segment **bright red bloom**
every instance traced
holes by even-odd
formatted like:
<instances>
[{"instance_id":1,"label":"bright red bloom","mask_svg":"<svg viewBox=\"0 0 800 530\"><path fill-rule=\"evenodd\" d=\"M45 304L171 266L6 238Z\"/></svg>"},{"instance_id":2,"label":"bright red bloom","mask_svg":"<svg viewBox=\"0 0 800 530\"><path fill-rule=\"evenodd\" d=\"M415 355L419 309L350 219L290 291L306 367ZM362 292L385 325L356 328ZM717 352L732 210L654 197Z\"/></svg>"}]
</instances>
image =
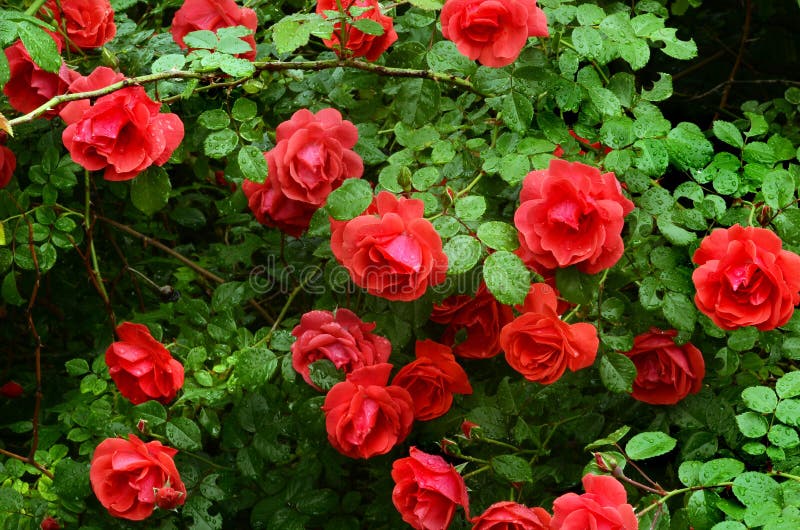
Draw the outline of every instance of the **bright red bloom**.
<instances>
[{"instance_id":1,"label":"bright red bloom","mask_svg":"<svg viewBox=\"0 0 800 530\"><path fill-rule=\"evenodd\" d=\"M424 421L443 416L450 408L453 401L453 394L472 394L472 389L465 371L456 361L451 349L448 347L430 340L416 341L416 360L403 367L392 380L392 384L406 389L414 398L414 414L416 420Z\"/></svg>"},{"instance_id":2,"label":"bright red bloom","mask_svg":"<svg viewBox=\"0 0 800 530\"><path fill-rule=\"evenodd\" d=\"M161 104L151 100L142 86L131 86L101 97L79 117L70 111L64 118L68 125L62 134L62 141L76 163L91 171L104 169L104 179L112 181L130 180L152 165L162 166L166 162L183 139L184 129L181 119L173 113L160 113Z\"/></svg>"},{"instance_id":3,"label":"bright red bloom","mask_svg":"<svg viewBox=\"0 0 800 530\"><path fill-rule=\"evenodd\" d=\"M350 24L343 24L339 21L335 24L331 39L323 39L324 44L335 51L339 56L365 57L370 61L374 61L396 41L398 37L393 27L393 20L390 16L382 15L381 7L377 0L318 0L316 12L322 16L326 10L337 11L341 8L346 14L351 7L366 8L372 8L352 18L356 20L368 19L381 25L383 29L382 35L373 35L365 33ZM347 53L342 53L341 47L343 42Z\"/></svg>"},{"instance_id":4,"label":"bright red bloom","mask_svg":"<svg viewBox=\"0 0 800 530\"><path fill-rule=\"evenodd\" d=\"M554 291L545 285L535 291L542 294L538 297L526 299L525 312L501 330L500 343L509 365L529 380L543 384L550 384L559 379L568 367L572 372L591 366L595 359L599 343L596 327L587 323L570 324L561 320L556 311L557 301Z\"/></svg>"},{"instance_id":5,"label":"bright red bloom","mask_svg":"<svg viewBox=\"0 0 800 530\"><path fill-rule=\"evenodd\" d=\"M106 351L105 358L110 374L121 394L135 404L139 404L149 400L156 400L165 404L171 401L184 383L184 369L180 362L173 358L168 350L159 342L153 338L145 325L125 322L116 327L116 333L120 340L111 344Z\"/></svg>"},{"instance_id":6,"label":"bright red bloom","mask_svg":"<svg viewBox=\"0 0 800 530\"><path fill-rule=\"evenodd\" d=\"M10 183L13 173L16 168L16 158L12 150L4 145L0 145L0 190Z\"/></svg>"},{"instance_id":7,"label":"bright red bloom","mask_svg":"<svg viewBox=\"0 0 800 530\"><path fill-rule=\"evenodd\" d=\"M514 502L502 501L491 505L479 516L472 519L473 526L472 530L549 530L551 517L547 511L540 507L530 508Z\"/></svg>"},{"instance_id":8,"label":"bright red bloom","mask_svg":"<svg viewBox=\"0 0 800 530\"><path fill-rule=\"evenodd\" d=\"M56 26L64 29L73 50L99 48L113 39L116 34L116 26L114 22L114 11L109 0L57 0L48 0L42 10L52 14Z\"/></svg>"},{"instance_id":9,"label":"bright red bloom","mask_svg":"<svg viewBox=\"0 0 800 530\"><path fill-rule=\"evenodd\" d=\"M549 35L546 16L533 0L447 0L441 11L441 21L443 37L454 42L459 52L471 59L489 67L501 67L510 64L516 60L529 37L543 37Z\"/></svg>"},{"instance_id":10,"label":"bright red bloom","mask_svg":"<svg viewBox=\"0 0 800 530\"><path fill-rule=\"evenodd\" d=\"M42 520L40 526L41 530L60 530L61 526L55 518L49 516Z\"/></svg>"},{"instance_id":11,"label":"bright red bloom","mask_svg":"<svg viewBox=\"0 0 800 530\"><path fill-rule=\"evenodd\" d=\"M69 84L68 93L78 93L91 91L104 88L125 79L124 75L104 66L96 67L88 76L78 76ZM81 99L64 104L59 112L59 116L67 123L73 123L80 120L87 111L91 108L92 104L89 99Z\"/></svg>"},{"instance_id":12,"label":"bright red bloom","mask_svg":"<svg viewBox=\"0 0 800 530\"><path fill-rule=\"evenodd\" d=\"M299 324L293 329L292 334L297 339L291 346L293 368L299 373L308 384L320 390L312 381L309 374L309 367L313 362L323 359L328 359L340 370L347 374L358 368L386 362L391 354L392 346L388 339L371 333L377 324L364 322L350 310L341 308L334 313L322 310L309 311L302 316Z\"/></svg>"},{"instance_id":13,"label":"bright red bloom","mask_svg":"<svg viewBox=\"0 0 800 530\"><path fill-rule=\"evenodd\" d=\"M267 226L272 226L294 237L298 237L308 229L312 217L318 206L303 202L290 199L285 196L274 181L268 178L264 183L260 184L245 179L242 184L242 190L248 200L248 205L258 222Z\"/></svg>"},{"instance_id":14,"label":"bright red bloom","mask_svg":"<svg viewBox=\"0 0 800 530\"><path fill-rule=\"evenodd\" d=\"M328 440L335 449L344 455L353 458L366 458L387 453L396 445L404 440L410 432L414 417L414 407L412 398L406 390L398 386L392 385L387 386L392 366L386 362L360 368L348 374L346 380L337 384L328 392L322 409L325 415Z\"/></svg>"},{"instance_id":15,"label":"bright red bloom","mask_svg":"<svg viewBox=\"0 0 800 530\"><path fill-rule=\"evenodd\" d=\"M20 39L4 50L9 64L10 79L3 88L3 92L7 97L10 105L20 113L29 113L56 96L66 93L69 83L80 75L63 64L58 73L47 72L34 63ZM58 109L52 109L42 116L47 119L53 118L57 113ZM60 52L62 45L60 39L53 37Z\"/></svg>"},{"instance_id":16,"label":"bright red bloom","mask_svg":"<svg viewBox=\"0 0 800 530\"><path fill-rule=\"evenodd\" d=\"M698 265L692 276L696 290L695 302L699 310L708 316L719 328L731 330L746 326L754 326L763 331L774 329L788 322L800 300L800 256L782 248L782 242L779 237L767 229L735 225L727 229L717 229L703 239L692 260Z\"/></svg>"},{"instance_id":17,"label":"bright red bloom","mask_svg":"<svg viewBox=\"0 0 800 530\"><path fill-rule=\"evenodd\" d=\"M613 173L601 174L598 169L578 162L573 163L553 158L548 169L533 171L524 179L520 197L521 203L514 216L514 222L518 230L523 258L532 266L549 269L562 268L575 265L583 272L593 274L613 266L623 254L624 248L621 236L625 216L633 210L634 204L622 195L620 185Z\"/></svg>"},{"instance_id":18,"label":"bright red bloom","mask_svg":"<svg viewBox=\"0 0 800 530\"><path fill-rule=\"evenodd\" d=\"M145 443L133 434L128 434L128 440L120 438L109 438L99 444L93 454L90 470L90 480L93 491L100 502L112 516L130 520L143 520L151 515L156 505L157 495L156 491L168 487L181 494L175 500L175 505L184 504L186 496L186 489L181 479L173 460L177 450L163 445L157 441Z\"/></svg>"},{"instance_id":19,"label":"bright red bloom","mask_svg":"<svg viewBox=\"0 0 800 530\"><path fill-rule=\"evenodd\" d=\"M188 49L183 40L187 33L199 30L217 31L217 29L238 26L243 26L255 32L258 26L257 13L252 9L238 6L234 0L185 0L181 8L176 11L172 21L171 32L174 41L183 49ZM252 61L256 58L256 47L254 34L241 38L251 46L252 51L240 55L241 57Z\"/></svg>"},{"instance_id":20,"label":"bright red bloom","mask_svg":"<svg viewBox=\"0 0 800 530\"><path fill-rule=\"evenodd\" d=\"M465 484L461 476L452 465L439 456L430 455L411 446L408 457L396 460L392 466L391 475L396 484L392 493L392 501L405 522L418 530L445 530L453 519L457 506L462 506L469 519L469 500Z\"/></svg>"},{"instance_id":21,"label":"bright red bloom","mask_svg":"<svg viewBox=\"0 0 800 530\"><path fill-rule=\"evenodd\" d=\"M185 492L177 490L170 486L164 486L155 490L155 503L158 508L166 510L170 510L175 509L178 505L182 505L185 501Z\"/></svg>"},{"instance_id":22,"label":"bright red bloom","mask_svg":"<svg viewBox=\"0 0 800 530\"><path fill-rule=\"evenodd\" d=\"M705 366L702 354L695 346L689 343L678 345L673 341L678 331L663 331L652 327L651 331L636 336L632 350L624 353L635 363L637 375L633 385L632 397L643 402L656 405L673 405L689 395L700 391L705 373Z\"/></svg>"},{"instance_id":23,"label":"bright red bloom","mask_svg":"<svg viewBox=\"0 0 800 530\"><path fill-rule=\"evenodd\" d=\"M421 297L430 285L436 285L444 281L448 265L447 255L443 252L441 238L428 220L423 218L424 206L422 200L397 198L391 193L383 191L378 194L364 214L346 222L331 220L331 248L335 257L349 271L354 282L371 294L391 300L411 301Z\"/></svg>"},{"instance_id":24,"label":"bright red bloom","mask_svg":"<svg viewBox=\"0 0 800 530\"><path fill-rule=\"evenodd\" d=\"M7 398L16 398L22 395L25 389L17 382L12 380L5 383L0 387L0 396Z\"/></svg>"},{"instance_id":25,"label":"bright red bloom","mask_svg":"<svg viewBox=\"0 0 800 530\"><path fill-rule=\"evenodd\" d=\"M459 357L475 359L491 358L501 352L499 341L500 329L514 319L511 307L498 302L482 281L474 296L464 295L455 295L449 297L439 304L434 306L430 319L435 322L448 325L441 339L445 344L454 345L457 334L464 329L467 338L453 347L453 352Z\"/></svg>"},{"instance_id":26,"label":"bright red bloom","mask_svg":"<svg viewBox=\"0 0 800 530\"><path fill-rule=\"evenodd\" d=\"M638 522L631 505L627 503L627 494L624 488L617 480L610 476L588 474L583 477L584 494L567 493L555 499L553 507L554 512L550 528L554 530L585 530L590 528L600 530L637 530Z\"/></svg>"}]
</instances>

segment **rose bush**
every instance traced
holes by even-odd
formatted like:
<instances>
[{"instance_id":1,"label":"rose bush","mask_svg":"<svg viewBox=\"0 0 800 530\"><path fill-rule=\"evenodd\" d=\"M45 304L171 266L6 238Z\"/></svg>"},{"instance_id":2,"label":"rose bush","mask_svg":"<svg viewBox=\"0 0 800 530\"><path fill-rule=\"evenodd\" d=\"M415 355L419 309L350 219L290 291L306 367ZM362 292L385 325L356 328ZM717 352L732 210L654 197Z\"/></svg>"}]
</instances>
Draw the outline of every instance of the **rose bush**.
<instances>
[{"instance_id":1,"label":"rose bush","mask_svg":"<svg viewBox=\"0 0 800 530\"><path fill-rule=\"evenodd\" d=\"M316 9L317 13L324 16L325 11L340 11L344 13L350 13L351 8L356 7L365 11L352 17L353 23L344 23L338 22L334 24L333 32L330 39L322 40L326 46L333 49L340 56L364 57L371 62L377 60L398 38L393 26L393 19L383 14L380 5L377 0L348 0L338 2L333 0L318 0ZM381 34L377 35L373 32L366 33L355 25L361 20L366 20L379 25L381 29Z\"/></svg>"}]
</instances>

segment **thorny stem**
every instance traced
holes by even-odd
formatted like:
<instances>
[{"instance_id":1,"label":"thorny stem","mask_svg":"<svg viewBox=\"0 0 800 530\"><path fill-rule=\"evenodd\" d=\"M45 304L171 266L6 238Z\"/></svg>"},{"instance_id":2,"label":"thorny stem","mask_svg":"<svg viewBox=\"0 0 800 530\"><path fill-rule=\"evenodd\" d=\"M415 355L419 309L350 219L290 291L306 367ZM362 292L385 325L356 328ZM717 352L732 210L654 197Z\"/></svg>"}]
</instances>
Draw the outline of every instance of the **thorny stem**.
<instances>
[{"instance_id":1,"label":"thorny stem","mask_svg":"<svg viewBox=\"0 0 800 530\"><path fill-rule=\"evenodd\" d=\"M708 489L719 487L725 487L732 486L734 482L723 482L718 484L712 485L693 486L670 491L668 492L662 493L662 498L655 500L652 504L637 512L637 517L640 517L646 513L664 504L670 498L683 493Z\"/></svg>"},{"instance_id":2,"label":"thorny stem","mask_svg":"<svg viewBox=\"0 0 800 530\"><path fill-rule=\"evenodd\" d=\"M85 206L84 221L85 229L88 241L88 246L91 262L91 271L94 275L96 279L94 283L106 306L112 325L115 325L115 320L109 296L104 284L100 269L93 238L93 224L91 214L91 185L90 172L85 169Z\"/></svg>"},{"instance_id":3,"label":"thorny stem","mask_svg":"<svg viewBox=\"0 0 800 530\"><path fill-rule=\"evenodd\" d=\"M484 465L470 472L463 475L462 479L466 480L472 477L488 470L491 469L491 465Z\"/></svg>"},{"instance_id":4,"label":"thorny stem","mask_svg":"<svg viewBox=\"0 0 800 530\"><path fill-rule=\"evenodd\" d=\"M0 454L4 455L11 458L30 464L49 478L53 480L54 476L53 473L37 462L30 458L25 456L19 455L1 448L0 449Z\"/></svg>"},{"instance_id":5,"label":"thorny stem","mask_svg":"<svg viewBox=\"0 0 800 530\"><path fill-rule=\"evenodd\" d=\"M308 274L305 278L301 278L300 284L290 293L281 311L275 320L271 328L264 338L258 341L256 345L263 343L267 344L285 316L294 300L299 294L313 278L316 275Z\"/></svg>"}]
</instances>

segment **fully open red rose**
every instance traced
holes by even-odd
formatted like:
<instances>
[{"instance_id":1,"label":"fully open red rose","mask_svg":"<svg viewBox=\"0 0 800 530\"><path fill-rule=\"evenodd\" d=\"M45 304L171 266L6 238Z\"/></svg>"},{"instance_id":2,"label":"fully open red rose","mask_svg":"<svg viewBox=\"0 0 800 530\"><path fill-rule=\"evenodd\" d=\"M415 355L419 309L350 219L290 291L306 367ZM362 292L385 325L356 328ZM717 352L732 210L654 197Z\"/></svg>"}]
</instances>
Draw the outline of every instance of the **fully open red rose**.
<instances>
[{"instance_id":1,"label":"fully open red rose","mask_svg":"<svg viewBox=\"0 0 800 530\"><path fill-rule=\"evenodd\" d=\"M120 438L110 438L103 441L95 448L90 469L90 480L93 491L100 502L112 516L130 520L142 520L151 515L156 505L157 490L168 487L182 495L176 495L175 505L184 504L186 495L186 489L175 466L173 459L178 450L162 445L158 440L145 443L133 434L128 434L128 440Z\"/></svg>"},{"instance_id":2,"label":"fully open red rose","mask_svg":"<svg viewBox=\"0 0 800 530\"><path fill-rule=\"evenodd\" d=\"M664 331L654 328L635 337L633 349L624 353L635 363L637 375L633 385L632 397L643 402L656 405L673 405L690 394L697 393L702 387L702 383L705 372L705 366L702 354L694 345L687 343L679 346L674 341L677 331Z\"/></svg>"},{"instance_id":3,"label":"fully open red rose","mask_svg":"<svg viewBox=\"0 0 800 530\"><path fill-rule=\"evenodd\" d=\"M561 320L556 311L557 301L554 291L545 285L535 291L542 293L537 298L526 300L526 312L504 327L501 332L500 343L509 365L524 376L528 380L545 384L553 383L561 377L567 368L573 371L588 367L594 362L599 344L596 327L587 323L569 324Z\"/></svg>"},{"instance_id":4,"label":"fully open red rose","mask_svg":"<svg viewBox=\"0 0 800 530\"><path fill-rule=\"evenodd\" d=\"M365 57L370 61L374 61L396 41L398 37L394 29L392 18L382 14L380 5L377 0L318 0L316 12L324 16L325 11L337 11L341 10L348 14L351 7L366 8L371 8L353 17L354 20L368 19L377 23L383 28L383 33L379 35L366 34L352 25L338 22L334 25L334 30L330 39L323 39L324 44L335 51L339 56ZM342 53L342 43L347 51L346 53Z\"/></svg>"},{"instance_id":5,"label":"fully open red rose","mask_svg":"<svg viewBox=\"0 0 800 530\"><path fill-rule=\"evenodd\" d=\"M0 145L0 189L4 188L10 183L13 173L16 168L16 158L12 150L4 145Z\"/></svg>"},{"instance_id":6,"label":"fully open red rose","mask_svg":"<svg viewBox=\"0 0 800 530\"><path fill-rule=\"evenodd\" d=\"M252 9L238 6L234 0L185 0L181 8L176 11L172 21L171 32L174 41L183 49L187 48L183 38L190 32L201 30L216 31L221 28L243 26L255 32L258 25L257 14ZM250 60L256 59L256 48L254 34L241 38L251 46L251 51L240 55L240 57Z\"/></svg>"},{"instance_id":7,"label":"fully open red rose","mask_svg":"<svg viewBox=\"0 0 800 530\"><path fill-rule=\"evenodd\" d=\"M104 169L104 179L112 181L130 180L151 165L161 166L166 162L183 139L184 132L183 123L177 115L170 113L160 113L161 104L151 100L142 86L132 86L101 97L79 117L72 114L64 117L68 124L62 135L62 141L76 163L91 171Z\"/></svg>"},{"instance_id":8,"label":"fully open red rose","mask_svg":"<svg viewBox=\"0 0 800 530\"><path fill-rule=\"evenodd\" d=\"M308 384L320 390L312 381L309 375L309 365L318 360L327 359L346 374L358 368L386 362L390 356L392 347L388 339L371 333L376 323L366 323L350 310L340 308L334 313L322 310L309 311L303 315L298 326L293 329L292 334L297 339L291 346L293 368L299 373Z\"/></svg>"},{"instance_id":9,"label":"fully open red rose","mask_svg":"<svg viewBox=\"0 0 800 530\"><path fill-rule=\"evenodd\" d=\"M348 374L346 380L337 384L328 392L322 409L325 413L326 428L331 445L343 455L353 458L366 458L387 453L397 444L403 441L410 432L414 417L412 398L406 390L398 386L392 385L387 386L392 366L386 362L360 368Z\"/></svg>"},{"instance_id":10,"label":"fully open red rose","mask_svg":"<svg viewBox=\"0 0 800 530\"><path fill-rule=\"evenodd\" d=\"M458 505L462 506L469 518L469 500L465 484L460 474L440 456L431 455L411 446L408 457L396 460L392 466L391 475L396 485L392 493L392 501L406 523L418 530L443 530L449 527Z\"/></svg>"},{"instance_id":11,"label":"fully open red rose","mask_svg":"<svg viewBox=\"0 0 800 530\"><path fill-rule=\"evenodd\" d=\"M562 268L574 265L583 272L593 274L613 266L623 254L624 249L621 235L624 217L634 209L633 203L622 195L620 185L613 173L601 174L598 169L578 162L571 163L560 159L552 159L547 170L531 171L524 180L520 198L521 203L514 216L514 222L518 230L523 259L532 266L548 269Z\"/></svg>"},{"instance_id":12,"label":"fully open red rose","mask_svg":"<svg viewBox=\"0 0 800 530\"><path fill-rule=\"evenodd\" d=\"M455 344L458 333L465 333L466 337L452 348L456 355L464 358L483 359L492 357L500 353L499 335L502 327L513 319L513 313L510 307L497 301L482 282L474 296L464 295L451 296L433 308L430 319L435 322L448 325L441 339L446 344L451 345Z\"/></svg>"},{"instance_id":13,"label":"fully open red rose","mask_svg":"<svg viewBox=\"0 0 800 530\"><path fill-rule=\"evenodd\" d=\"M540 37L549 35L545 13L537 6L536 0L447 0L441 11L442 34L445 38L454 42L459 52L471 59L489 67L500 67L508 65L516 60L529 37Z\"/></svg>"},{"instance_id":14,"label":"fully open red rose","mask_svg":"<svg viewBox=\"0 0 800 530\"><path fill-rule=\"evenodd\" d=\"M391 193L383 191L379 193L365 213L347 222L331 221L331 248L338 261L349 271L354 282L371 294L391 300L411 301L422 296L429 285L437 285L445 280L448 264L447 255L443 252L441 238L428 220L423 218L424 206L422 200L397 198Z\"/></svg>"},{"instance_id":15,"label":"fully open red rose","mask_svg":"<svg viewBox=\"0 0 800 530\"><path fill-rule=\"evenodd\" d=\"M114 11L109 0L48 0L42 10L52 14L55 24L65 32L71 49L91 49L100 47L112 40L116 34L116 26L114 22Z\"/></svg>"},{"instance_id":16,"label":"fully open red rose","mask_svg":"<svg viewBox=\"0 0 800 530\"><path fill-rule=\"evenodd\" d=\"M466 373L456 361L450 348L430 340L416 341L416 360L403 367L392 380L392 384L406 389L414 398L414 411L415 419L424 421L436 418L445 414L451 407L454 393L463 394L472 394L472 389Z\"/></svg>"},{"instance_id":17,"label":"fully open red rose","mask_svg":"<svg viewBox=\"0 0 800 530\"><path fill-rule=\"evenodd\" d=\"M29 113L56 96L66 93L68 86L79 74L62 64L58 73L47 72L34 63L20 39L4 50L8 61L10 78L3 88L3 93L7 96L9 104L20 113ZM52 109L42 116L49 120L57 114L58 109ZM53 37L60 52L62 47L60 39Z\"/></svg>"},{"instance_id":18,"label":"fully open red rose","mask_svg":"<svg viewBox=\"0 0 800 530\"><path fill-rule=\"evenodd\" d=\"M145 325L125 322L116 327L116 333L120 340L111 344L106 351L105 358L110 374L121 394L135 404L139 404L149 400L156 400L166 404L172 400L184 383L184 369L180 362L174 359L166 348L153 338Z\"/></svg>"},{"instance_id":19,"label":"fully open red rose","mask_svg":"<svg viewBox=\"0 0 800 530\"><path fill-rule=\"evenodd\" d=\"M719 328L731 330L746 326L754 326L763 332L787 324L800 300L800 256L782 248L782 242L779 237L767 229L735 225L727 229L717 229L703 239L692 260L698 265L692 276L696 290L695 302L699 310L708 316Z\"/></svg>"},{"instance_id":20,"label":"fully open red rose","mask_svg":"<svg viewBox=\"0 0 800 530\"><path fill-rule=\"evenodd\" d=\"M530 508L514 502L502 501L491 505L479 516L472 520L473 526L472 530L549 530L551 517L547 511L540 507Z\"/></svg>"},{"instance_id":21,"label":"fully open red rose","mask_svg":"<svg viewBox=\"0 0 800 530\"><path fill-rule=\"evenodd\" d=\"M553 507L554 512L550 528L554 530L585 530L590 528L600 530L637 530L638 522L631 505L627 503L627 494L624 488L617 480L610 476L588 474L583 477L584 494L567 493L555 499Z\"/></svg>"}]
</instances>

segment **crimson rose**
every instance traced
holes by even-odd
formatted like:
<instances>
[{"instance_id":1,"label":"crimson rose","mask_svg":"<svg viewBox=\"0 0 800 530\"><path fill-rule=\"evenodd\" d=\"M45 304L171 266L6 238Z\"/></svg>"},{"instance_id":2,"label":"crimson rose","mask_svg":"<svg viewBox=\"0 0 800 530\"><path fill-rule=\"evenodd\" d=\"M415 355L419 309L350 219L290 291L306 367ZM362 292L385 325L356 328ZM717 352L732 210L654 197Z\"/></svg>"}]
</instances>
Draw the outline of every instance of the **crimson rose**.
<instances>
[{"instance_id":1,"label":"crimson rose","mask_svg":"<svg viewBox=\"0 0 800 530\"><path fill-rule=\"evenodd\" d=\"M262 224L275 227L291 236L298 237L308 229L312 217L318 206L304 202L290 199L284 195L274 180L267 178L266 182L259 184L245 179L242 183L242 190L248 200L248 205L257 220Z\"/></svg>"},{"instance_id":2,"label":"crimson rose","mask_svg":"<svg viewBox=\"0 0 800 530\"><path fill-rule=\"evenodd\" d=\"M479 516L472 519L473 526L472 530L549 530L551 517L547 511L540 507L530 508L514 502L502 501L491 505Z\"/></svg>"},{"instance_id":3,"label":"crimson rose","mask_svg":"<svg viewBox=\"0 0 800 530\"><path fill-rule=\"evenodd\" d=\"M10 183L13 173L16 168L16 158L12 150L4 145L0 145L0 190Z\"/></svg>"},{"instance_id":4,"label":"crimson rose","mask_svg":"<svg viewBox=\"0 0 800 530\"><path fill-rule=\"evenodd\" d=\"M161 104L151 100L142 86L131 86L101 97L79 117L74 114L63 116L68 125L62 134L62 141L76 163L91 171L104 169L104 179L112 181L130 180L153 164L160 166L164 164L183 139L184 132L183 123L177 115L170 113L160 113Z\"/></svg>"},{"instance_id":5,"label":"crimson rose","mask_svg":"<svg viewBox=\"0 0 800 530\"><path fill-rule=\"evenodd\" d=\"M637 375L633 385L632 397L643 402L656 405L673 405L689 394L697 393L702 387L702 383L705 372L705 366L702 354L694 345L687 343L680 346L673 341L678 331L664 331L653 328L648 332L635 337L633 349L625 353L636 365Z\"/></svg>"},{"instance_id":6,"label":"crimson rose","mask_svg":"<svg viewBox=\"0 0 800 530\"><path fill-rule=\"evenodd\" d=\"M405 366L395 375L392 384L406 389L414 398L414 414L416 420L426 421L444 415L451 407L454 393L465 394L472 394L472 389L467 376L463 369L456 361L450 348L430 340L416 342L416 360Z\"/></svg>"},{"instance_id":7,"label":"crimson rose","mask_svg":"<svg viewBox=\"0 0 800 530\"><path fill-rule=\"evenodd\" d=\"M537 297L526 298L525 312L503 328L500 335L500 343L509 365L524 376L528 380L545 384L553 383L561 377L567 368L573 371L588 367L594 362L599 344L596 328L592 324L584 323L570 324L561 320L556 311L558 302L554 291L546 285L534 284L534 292L542 293Z\"/></svg>"},{"instance_id":8,"label":"crimson rose","mask_svg":"<svg viewBox=\"0 0 800 530\"><path fill-rule=\"evenodd\" d=\"M318 0L316 12L323 16L325 11L341 11L348 13L351 7L364 8L371 8L354 17L353 21L365 19L378 23L383 29L383 33L379 35L367 34L350 24L335 23L333 32L330 39L323 39L324 44L335 51L339 56L365 57L370 61L374 61L396 41L398 37L393 26L393 19L381 13L381 7L377 0ZM343 54L342 41L347 52Z\"/></svg>"},{"instance_id":9,"label":"crimson rose","mask_svg":"<svg viewBox=\"0 0 800 530\"><path fill-rule=\"evenodd\" d=\"M543 37L549 35L546 16L533 0L447 0L441 11L441 23L443 37L454 42L459 52L471 59L489 67L501 67L510 64L516 60L529 37Z\"/></svg>"},{"instance_id":10,"label":"crimson rose","mask_svg":"<svg viewBox=\"0 0 800 530\"><path fill-rule=\"evenodd\" d=\"M354 282L371 294L391 300L411 301L422 296L429 285L437 285L445 280L448 263L447 255L443 252L441 238L428 220L423 218L424 206L423 201L415 199L397 198L389 192L381 191L364 214L346 222L331 220L331 248L335 257L349 272Z\"/></svg>"},{"instance_id":11,"label":"crimson rose","mask_svg":"<svg viewBox=\"0 0 800 530\"><path fill-rule=\"evenodd\" d=\"M114 22L114 11L109 0L48 0L42 11L48 11L53 15L55 25L65 31L71 50L98 48L112 40L116 34L116 26Z\"/></svg>"},{"instance_id":12,"label":"crimson rose","mask_svg":"<svg viewBox=\"0 0 800 530\"><path fill-rule=\"evenodd\" d=\"M405 389L394 385L387 386L392 366L386 362L360 368L348 374L345 381L337 384L328 392L322 409L325 415L328 440L335 449L344 455L353 458L366 458L387 453L397 444L403 441L409 433L414 419L414 407L412 398Z\"/></svg>"},{"instance_id":13,"label":"crimson rose","mask_svg":"<svg viewBox=\"0 0 800 530\"><path fill-rule=\"evenodd\" d=\"M185 503L186 489L181 479L173 460L177 450L163 445L157 441L145 443L133 434L128 434L128 441L121 438L110 438L103 441L96 447L91 461L90 474L91 487L101 504L115 517L131 520L143 520L152 514L162 488L169 488L175 491L173 506Z\"/></svg>"},{"instance_id":14,"label":"crimson rose","mask_svg":"<svg viewBox=\"0 0 800 530\"><path fill-rule=\"evenodd\" d=\"M183 49L188 49L183 39L190 32L201 30L217 31L217 29L238 26L243 26L255 32L258 25L257 15L255 11L249 8L239 7L234 0L185 0L182 6L176 11L172 21L171 32L174 41ZM256 48L254 34L241 38L250 45L252 50L239 56L252 61L256 58Z\"/></svg>"},{"instance_id":15,"label":"crimson rose","mask_svg":"<svg viewBox=\"0 0 800 530\"><path fill-rule=\"evenodd\" d=\"M583 272L593 274L611 267L619 260L624 250L621 234L624 217L634 209L633 203L622 195L620 185L613 173L601 174L598 169L578 162L571 163L560 159L552 159L547 170L532 171L525 177L520 197L521 203L514 216L514 222L518 230L523 259L532 267L549 269L562 268L574 265Z\"/></svg>"},{"instance_id":16,"label":"crimson rose","mask_svg":"<svg viewBox=\"0 0 800 530\"><path fill-rule=\"evenodd\" d=\"M430 455L411 446L408 457L395 460L392 466L391 475L396 485L392 493L392 501L406 523L418 530L445 530L452 521L457 505L462 506L469 519L469 500L464 480L453 466L437 455Z\"/></svg>"},{"instance_id":17,"label":"crimson rose","mask_svg":"<svg viewBox=\"0 0 800 530\"><path fill-rule=\"evenodd\" d=\"M106 351L105 358L110 374L121 394L136 405L152 399L166 404L172 400L184 383L184 369L180 362L174 359L166 348L153 338L145 325L125 322L116 327L116 333L120 340L111 344Z\"/></svg>"},{"instance_id":18,"label":"crimson rose","mask_svg":"<svg viewBox=\"0 0 800 530\"><path fill-rule=\"evenodd\" d=\"M747 326L754 326L763 331L774 329L787 323L800 299L800 255L782 249L782 240L768 229L735 225L727 229L717 229L703 239L692 260L698 265L692 276L696 290L695 302L699 310L705 314L719 327L726 330L732 330Z\"/></svg>"},{"instance_id":19,"label":"crimson rose","mask_svg":"<svg viewBox=\"0 0 800 530\"><path fill-rule=\"evenodd\" d=\"M499 302L487 289L485 283L481 282L474 296L464 295L452 295L439 304L434 306L430 319L435 322L448 325L441 339L446 344L451 345L455 343L457 333L463 329L466 333L466 338L453 347L453 352L462 358L483 359L493 357L500 352L499 334L503 326L513 320L513 313L510 307Z\"/></svg>"},{"instance_id":20,"label":"crimson rose","mask_svg":"<svg viewBox=\"0 0 800 530\"><path fill-rule=\"evenodd\" d=\"M320 359L328 359L339 369L347 374L358 368L386 362L390 356L392 347L388 339L371 333L376 323L365 323L350 310L341 308L334 313L322 310L309 311L303 315L298 326L293 329L292 334L297 339L291 346L293 368L299 373L308 384L321 391L312 381L309 374L309 365Z\"/></svg>"},{"instance_id":21,"label":"crimson rose","mask_svg":"<svg viewBox=\"0 0 800 530\"><path fill-rule=\"evenodd\" d=\"M582 479L585 493L581 495L570 493L565 494L555 499L553 506L554 512L550 528L554 530L585 530L590 528L601 530L637 530L638 522L631 505L627 503L627 494L624 488L617 480L610 476L587 474Z\"/></svg>"}]
</instances>

